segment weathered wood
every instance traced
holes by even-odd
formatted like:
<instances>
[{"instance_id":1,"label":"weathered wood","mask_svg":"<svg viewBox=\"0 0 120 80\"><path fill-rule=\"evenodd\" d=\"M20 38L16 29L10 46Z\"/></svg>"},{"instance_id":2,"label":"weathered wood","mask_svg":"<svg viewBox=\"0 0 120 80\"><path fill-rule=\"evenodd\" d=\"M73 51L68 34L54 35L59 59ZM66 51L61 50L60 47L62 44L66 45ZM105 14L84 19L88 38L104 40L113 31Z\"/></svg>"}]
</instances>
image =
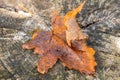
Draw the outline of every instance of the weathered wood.
<instances>
[{"instance_id":1,"label":"weathered wood","mask_svg":"<svg viewBox=\"0 0 120 80\"><path fill-rule=\"evenodd\" d=\"M118 80L120 79L119 74L120 76L120 5L120 0L87 0L85 6L80 14L78 14L77 19L79 24L83 29L84 32L89 35L88 45L94 47L96 51L95 57L97 61L98 64L96 68L96 74L93 78L93 76L87 76L78 72L78 71L73 70L69 70L60 64L59 60L54 67L55 68L50 69L48 73L44 75L42 75L38 73L35 65L39 57L36 55L34 55L32 50L23 50L21 47L23 43L29 39L30 39L30 33L37 27L44 29L44 30L49 29L51 21L50 20L52 13L53 9L57 9L61 14L64 14L70 10L71 10L76 7L81 3L81 0L33 0L28 0L26 4L23 0L23 4L28 8L32 5L32 9L31 7L30 10L35 10L35 15L39 15L40 16L36 16L44 23L41 23L37 21L32 17L34 16L28 16L22 15L17 12L13 11L9 11L9 10L5 8L7 1L12 6L13 3L13 6L18 6L14 4L14 0L10 3L10 1L9 0L5 0L6 2L2 1L5 6L2 8L0 8L0 80L4 80L8 79L15 80L87 80L85 79L92 80L94 79L99 80ZM48 25L48 27L45 26Z\"/></svg>"},{"instance_id":2,"label":"weathered wood","mask_svg":"<svg viewBox=\"0 0 120 80\"><path fill-rule=\"evenodd\" d=\"M41 21L42 19L41 18L37 16L33 18L33 16L29 13L25 13L25 12L22 14L21 14L17 12L10 11L2 8L0 8L0 28L6 28L19 30L27 32L27 31L31 31L35 29L35 27L44 28L42 29L46 29L49 28L45 26L47 25L43 24L45 23ZM35 19L36 18L40 19L39 20L39 22Z\"/></svg>"}]
</instances>

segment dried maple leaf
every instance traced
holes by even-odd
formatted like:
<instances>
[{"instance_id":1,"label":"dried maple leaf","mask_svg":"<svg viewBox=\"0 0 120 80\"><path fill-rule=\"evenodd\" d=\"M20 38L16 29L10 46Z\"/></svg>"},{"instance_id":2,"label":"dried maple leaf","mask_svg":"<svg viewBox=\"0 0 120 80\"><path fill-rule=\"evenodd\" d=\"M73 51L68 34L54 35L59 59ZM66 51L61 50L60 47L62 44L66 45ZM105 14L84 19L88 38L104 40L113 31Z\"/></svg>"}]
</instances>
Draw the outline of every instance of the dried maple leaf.
<instances>
[{"instance_id":1,"label":"dried maple leaf","mask_svg":"<svg viewBox=\"0 0 120 80\"><path fill-rule=\"evenodd\" d=\"M37 64L38 70L39 72L43 74L48 72L49 68L52 68L53 66L57 61L59 59L62 61L63 65L68 67L68 68L72 69L72 68L77 70L81 72L83 72L87 74L94 74L95 70L96 63L94 57L95 51L91 48L86 45L87 36L82 32L77 23L75 19L76 14L81 10L85 2L84 2L77 8L72 11L68 12L65 16L60 16L57 14L56 13L52 20L52 24L53 30L51 31L43 31L38 30L34 33L32 38L29 42L24 44L23 47L25 49L34 49L34 53L42 55L41 56L41 57Z\"/></svg>"}]
</instances>

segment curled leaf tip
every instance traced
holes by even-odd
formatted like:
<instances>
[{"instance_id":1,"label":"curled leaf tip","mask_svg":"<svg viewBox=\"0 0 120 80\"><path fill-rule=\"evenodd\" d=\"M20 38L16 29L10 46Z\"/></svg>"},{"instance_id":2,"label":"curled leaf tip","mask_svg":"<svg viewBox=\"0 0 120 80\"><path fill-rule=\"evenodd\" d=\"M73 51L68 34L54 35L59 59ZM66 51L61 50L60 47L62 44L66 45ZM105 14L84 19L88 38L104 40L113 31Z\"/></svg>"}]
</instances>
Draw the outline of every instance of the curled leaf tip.
<instances>
[{"instance_id":1,"label":"curled leaf tip","mask_svg":"<svg viewBox=\"0 0 120 80\"><path fill-rule=\"evenodd\" d=\"M75 17L79 11L80 13L81 11L82 10L84 5L86 1L84 1L84 2L80 4L80 6L75 9L73 9L73 10L68 12L65 16L66 19L68 19L72 17Z\"/></svg>"}]
</instances>

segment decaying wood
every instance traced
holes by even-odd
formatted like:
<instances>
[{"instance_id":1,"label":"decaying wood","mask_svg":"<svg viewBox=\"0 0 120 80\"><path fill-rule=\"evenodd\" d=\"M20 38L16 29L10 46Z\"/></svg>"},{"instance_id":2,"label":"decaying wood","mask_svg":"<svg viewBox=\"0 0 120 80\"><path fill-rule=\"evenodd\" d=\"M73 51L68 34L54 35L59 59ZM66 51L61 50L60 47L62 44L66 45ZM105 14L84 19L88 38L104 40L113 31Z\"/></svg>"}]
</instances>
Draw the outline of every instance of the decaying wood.
<instances>
[{"instance_id":1,"label":"decaying wood","mask_svg":"<svg viewBox=\"0 0 120 80\"><path fill-rule=\"evenodd\" d=\"M39 17L41 21L46 23L48 26L47 28L45 24L42 24L37 21L32 17L34 16L28 16L22 15L15 11L10 11L4 8L0 8L0 79L6 79L17 80L15 79L22 80L30 80L28 79L37 80L65 80L63 79L70 80L87 80L85 79L91 80L95 79L106 80L119 80L120 70L120 15L120 4L120 0L94 0L96 1L87 0L85 6L82 11L77 17L77 20L79 24L80 25L84 28L83 31L89 36L88 45L93 47L96 51L96 53L95 57L97 61L98 65L96 68L96 73L95 77L89 76L85 76L76 71L72 70L70 70L59 64L59 60L57 63L54 67L54 68L50 69L47 74L43 75L39 74L37 71L35 66L38 59L38 57L34 55L32 50L28 50L28 51L22 49L21 47L24 42L30 38L30 35L33 30L37 27L41 28L45 30L49 28L51 23L50 19L52 14L53 9L58 9L61 14L64 14L70 10L71 10L76 7L81 3L81 0L68 0L70 1L64 0L34 0L34 2L31 1L33 0L27 0L27 3L23 2L28 6L25 7L29 8L29 2L32 2L32 6L36 6L34 7L37 8L39 12L36 12L37 16ZM12 3L17 0L14 0L10 1L8 0L4 0ZM4 2L3 0L1 1Z\"/></svg>"},{"instance_id":2,"label":"decaying wood","mask_svg":"<svg viewBox=\"0 0 120 80\"><path fill-rule=\"evenodd\" d=\"M20 12L10 11L3 8L0 8L0 28L6 28L19 30L27 32L27 31L31 31L35 29L35 27L46 29L48 28L44 23L43 21L42 23L42 19L40 17L36 16L35 18L35 15L33 19L33 15L29 13L23 12L23 14L18 13ZM39 22L35 19L37 18L39 21Z\"/></svg>"}]
</instances>

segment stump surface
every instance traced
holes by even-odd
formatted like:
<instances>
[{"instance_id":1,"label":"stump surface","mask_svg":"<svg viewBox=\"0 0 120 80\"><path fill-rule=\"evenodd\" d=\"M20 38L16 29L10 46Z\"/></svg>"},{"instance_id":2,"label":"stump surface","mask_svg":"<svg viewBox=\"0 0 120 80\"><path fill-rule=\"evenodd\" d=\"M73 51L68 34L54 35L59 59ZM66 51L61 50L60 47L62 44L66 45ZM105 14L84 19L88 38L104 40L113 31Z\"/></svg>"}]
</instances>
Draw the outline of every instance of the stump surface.
<instances>
[{"instance_id":1,"label":"stump surface","mask_svg":"<svg viewBox=\"0 0 120 80\"><path fill-rule=\"evenodd\" d=\"M70 70L67 68L61 65L60 61L58 61L56 65L51 69L50 69L48 73L43 75L37 72L36 63L40 56L34 55L32 50L23 50L21 46L25 42L30 39L33 31L37 27L38 27L44 30L50 30L51 26L51 20L50 20L53 14L52 13L53 10L56 9L60 12L61 15L64 15L69 11L73 9L79 5L82 1L80 0L49 0L30 0L18 2L15 0L0 0L0 53L0 80L120 80L120 0L87 0L85 5L81 13L80 12L76 18L81 28L83 28L83 31L89 36L88 45L92 47L96 50L95 58L98 64L96 68L96 72L95 76L90 76L82 74L79 72L74 70ZM29 11L39 18L40 22L36 21L36 19L32 16L27 16L19 14L16 10L24 10L20 8L17 4L21 4L27 8L29 9Z\"/></svg>"}]
</instances>

